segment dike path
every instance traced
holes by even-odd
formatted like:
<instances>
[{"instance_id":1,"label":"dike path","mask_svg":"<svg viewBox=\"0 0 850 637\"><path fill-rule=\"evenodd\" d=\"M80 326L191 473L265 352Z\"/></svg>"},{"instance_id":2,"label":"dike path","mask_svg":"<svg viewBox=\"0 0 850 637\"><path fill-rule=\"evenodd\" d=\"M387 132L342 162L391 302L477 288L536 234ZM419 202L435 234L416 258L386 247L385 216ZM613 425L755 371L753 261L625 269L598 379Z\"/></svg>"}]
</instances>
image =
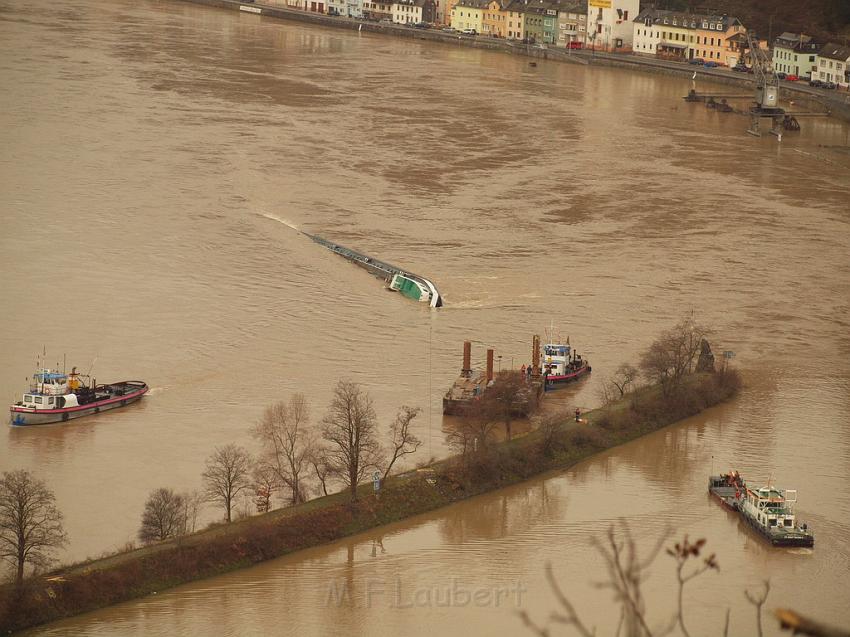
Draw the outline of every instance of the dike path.
<instances>
[{"instance_id":1,"label":"dike path","mask_svg":"<svg viewBox=\"0 0 850 637\"><path fill-rule=\"evenodd\" d=\"M741 385L737 375L715 374L692 374L675 400L664 399L657 387L648 387L626 395L620 402L583 414L580 424L567 414L544 418L537 429L504 442L492 442L478 452L455 456L388 478L377 497L370 483L359 485L357 503L350 502L348 490L228 524L215 525L210 528L156 544L57 569L52 572L26 579L20 588L10 584L0 585L0 634L23 629L161 591L184 583L243 568L296 551L328 543L517 483L548 472L566 469L589 457L675 423L734 397Z\"/></svg>"}]
</instances>

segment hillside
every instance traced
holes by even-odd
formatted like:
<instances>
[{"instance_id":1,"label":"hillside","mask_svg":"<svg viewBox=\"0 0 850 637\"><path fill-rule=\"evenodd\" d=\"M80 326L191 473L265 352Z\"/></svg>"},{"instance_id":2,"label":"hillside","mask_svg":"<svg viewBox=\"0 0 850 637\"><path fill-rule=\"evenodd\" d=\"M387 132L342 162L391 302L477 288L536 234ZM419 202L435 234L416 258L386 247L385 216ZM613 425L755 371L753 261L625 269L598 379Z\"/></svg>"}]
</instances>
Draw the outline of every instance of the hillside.
<instances>
[{"instance_id":1,"label":"hillside","mask_svg":"<svg viewBox=\"0 0 850 637\"><path fill-rule=\"evenodd\" d=\"M660 0L654 4L659 8L733 15L741 20L745 26L756 31L761 39L766 39L770 34L773 38L785 31L808 34L823 42L830 40L840 43L850 42L850 0Z\"/></svg>"}]
</instances>

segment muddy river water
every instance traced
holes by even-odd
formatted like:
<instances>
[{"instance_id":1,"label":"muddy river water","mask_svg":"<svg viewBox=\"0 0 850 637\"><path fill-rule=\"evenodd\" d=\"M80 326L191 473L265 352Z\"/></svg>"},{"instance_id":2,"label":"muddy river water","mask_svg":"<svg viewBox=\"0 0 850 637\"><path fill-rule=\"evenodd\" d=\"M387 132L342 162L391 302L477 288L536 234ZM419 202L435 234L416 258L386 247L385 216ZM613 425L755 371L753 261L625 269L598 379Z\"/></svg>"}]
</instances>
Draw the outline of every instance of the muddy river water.
<instances>
[{"instance_id":1,"label":"muddy river water","mask_svg":"<svg viewBox=\"0 0 850 637\"><path fill-rule=\"evenodd\" d=\"M734 402L560 472L357 537L42 628L49 635L337 634L406 635L523 634L518 608L542 621L556 604L543 573L548 561L586 621L608 635L618 622L607 592L593 588L604 566L589 542L623 519L645 551L665 529L707 539L722 568L696 580L686 594L691 634L718 635L729 607L733 634L753 634L756 618L741 592L771 580L770 607L790 606L836 624L850 625L850 225L850 157L829 146L848 146L850 127L832 118L803 119L803 131L777 139L749 137L744 118L682 103L690 80L543 62L531 68L525 58L282 22L177 2L74 0L53 4L0 0L0 399L18 400L39 354L89 371L100 381L139 377L153 388L140 404L71 424L1 431L0 469L28 468L53 488L71 541L60 557L67 562L115 550L134 539L145 497L154 488L198 489L204 461L216 445L234 442L255 450L249 431L265 405L300 390L319 420L338 378L353 379L369 390L385 425L401 404L421 406L419 459L447 454L439 399L459 370L462 340L472 339L477 362L492 345L503 368L529 361L531 336L553 323L593 363L594 376L551 400L592 408L602 379L624 361L634 361L658 332L691 310L715 331L715 348L734 351L747 386ZM798 512L817 534L814 550L772 550L704 494L707 474L732 466L749 478L799 490ZM446 299L436 312L383 290L380 282L303 238L292 226L338 241L433 279ZM675 603L672 560L662 555L645 587L650 620L662 624Z\"/></svg>"}]
</instances>

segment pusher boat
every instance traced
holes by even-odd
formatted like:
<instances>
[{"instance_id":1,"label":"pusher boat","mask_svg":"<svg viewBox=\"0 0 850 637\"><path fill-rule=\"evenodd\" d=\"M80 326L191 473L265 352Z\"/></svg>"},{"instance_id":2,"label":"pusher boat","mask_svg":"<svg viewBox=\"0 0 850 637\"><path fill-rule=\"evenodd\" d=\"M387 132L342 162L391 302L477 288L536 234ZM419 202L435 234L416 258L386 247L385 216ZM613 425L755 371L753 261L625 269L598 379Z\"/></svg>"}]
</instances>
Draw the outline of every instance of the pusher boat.
<instances>
[{"instance_id":1,"label":"pusher boat","mask_svg":"<svg viewBox=\"0 0 850 637\"><path fill-rule=\"evenodd\" d=\"M65 421L121 407L140 400L149 389L147 384L142 381L130 380L98 385L94 382L89 383L87 377L78 373L75 366L69 374L42 368L33 375L29 392L25 393L22 399L10 407L12 425L19 426L37 425Z\"/></svg>"}]
</instances>

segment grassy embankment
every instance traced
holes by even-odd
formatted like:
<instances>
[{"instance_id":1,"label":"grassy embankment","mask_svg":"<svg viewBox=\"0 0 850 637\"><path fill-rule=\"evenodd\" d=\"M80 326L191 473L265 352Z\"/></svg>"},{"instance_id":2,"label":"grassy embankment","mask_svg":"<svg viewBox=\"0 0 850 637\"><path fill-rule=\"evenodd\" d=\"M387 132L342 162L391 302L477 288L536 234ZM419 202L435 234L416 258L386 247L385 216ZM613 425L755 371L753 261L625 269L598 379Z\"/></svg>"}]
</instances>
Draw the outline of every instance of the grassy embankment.
<instances>
[{"instance_id":1,"label":"grassy embankment","mask_svg":"<svg viewBox=\"0 0 850 637\"><path fill-rule=\"evenodd\" d=\"M565 419L504 443L492 444L476 453L444 460L422 469L388 479L377 500L368 485L362 485L359 505L350 507L345 493L332 494L300 505L216 527L167 542L60 569L49 574L29 579L18 589L9 584L0 588L0 632L18 630L160 591L190 581L209 577L335 540L525 480L546 471L567 468L596 453L624 443L661 428L733 397L740 385L738 374L734 373L693 375L674 397L664 398L656 388L646 388L630 394L616 404L584 414L585 425Z\"/></svg>"}]
</instances>

